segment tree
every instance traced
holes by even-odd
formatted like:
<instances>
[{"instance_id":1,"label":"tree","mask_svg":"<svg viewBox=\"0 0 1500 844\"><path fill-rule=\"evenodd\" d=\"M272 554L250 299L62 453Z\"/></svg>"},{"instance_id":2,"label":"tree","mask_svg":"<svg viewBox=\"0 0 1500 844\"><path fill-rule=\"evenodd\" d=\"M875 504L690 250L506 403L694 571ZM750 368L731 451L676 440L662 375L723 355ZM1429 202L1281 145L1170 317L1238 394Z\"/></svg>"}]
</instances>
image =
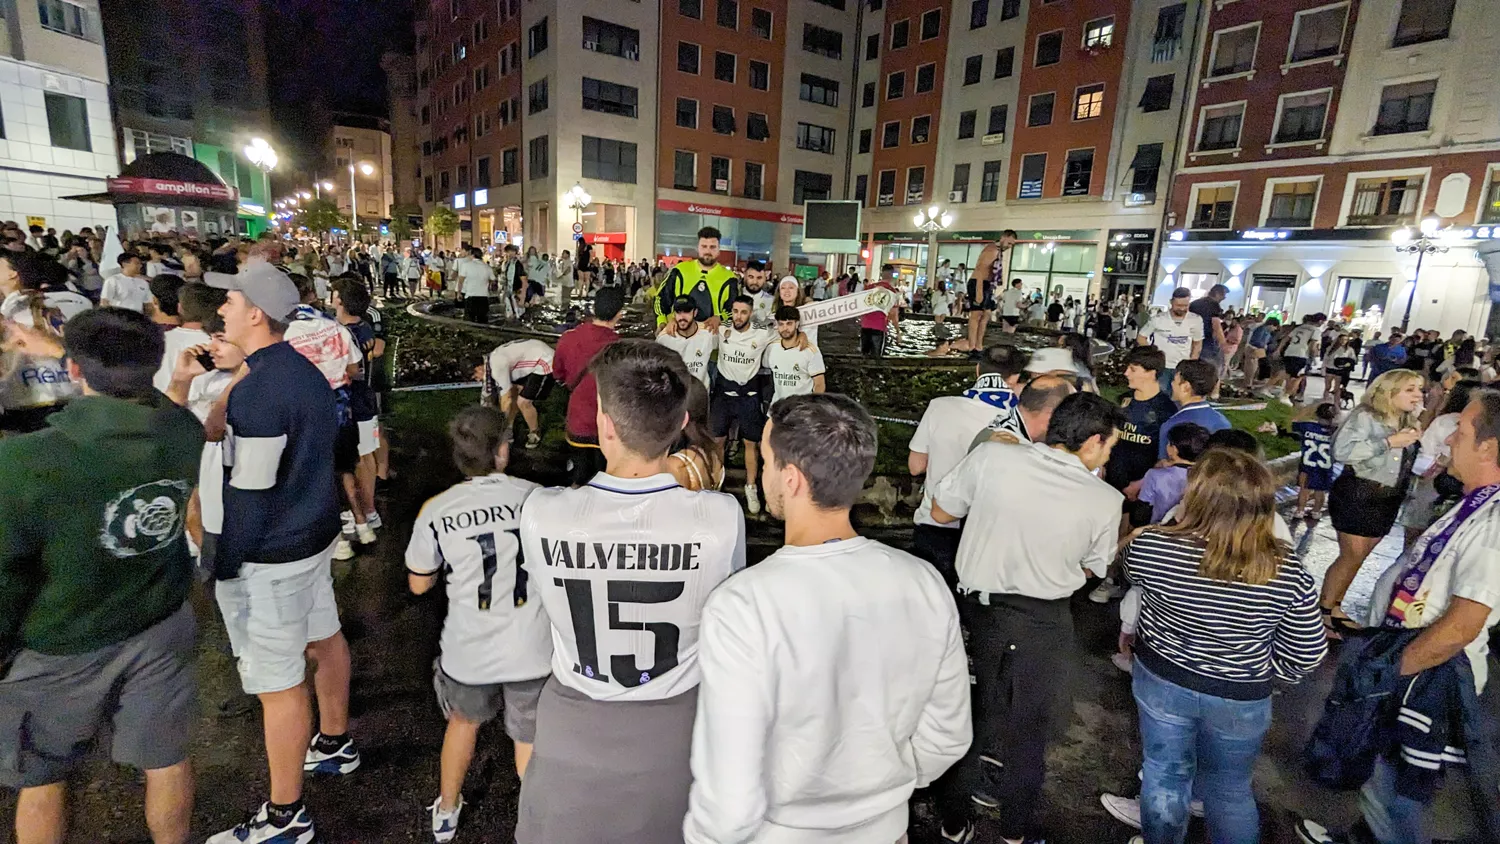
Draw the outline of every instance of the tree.
<instances>
[{"instance_id":1,"label":"tree","mask_svg":"<svg viewBox=\"0 0 1500 844\"><path fill-rule=\"evenodd\" d=\"M293 218L296 225L304 227L312 234L323 235L335 228L347 226L347 218L341 214L336 204L328 199L315 198L304 203Z\"/></svg>"},{"instance_id":2,"label":"tree","mask_svg":"<svg viewBox=\"0 0 1500 844\"><path fill-rule=\"evenodd\" d=\"M414 231L411 221L412 217L421 217L422 213L420 206L413 204L398 204L392 206L390 230L394 238L399 241L406 242L410 240Z\"/></svg>"},{"instance_id":3,"label":"tree","mask_svg":"<svg viewBox=\"0 0 1500 844\"><path fill-rule=\"evenodd\" d=\"M445 206L437 206L427 217L425 227L427 231L437 237L447 237L452 235L458 230L460 222L458 214L452 209Z\"/></svg>"}]
</instances>

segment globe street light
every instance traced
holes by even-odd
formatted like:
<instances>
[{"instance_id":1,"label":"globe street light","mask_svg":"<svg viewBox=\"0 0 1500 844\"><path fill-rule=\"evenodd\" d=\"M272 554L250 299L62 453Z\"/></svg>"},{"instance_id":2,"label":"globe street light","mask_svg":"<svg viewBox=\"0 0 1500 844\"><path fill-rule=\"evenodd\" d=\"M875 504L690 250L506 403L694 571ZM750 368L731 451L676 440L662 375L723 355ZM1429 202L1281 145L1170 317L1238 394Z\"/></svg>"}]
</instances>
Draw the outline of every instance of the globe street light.
<instances>
[{"instance_id":1,"label":"globe street light","mask_svg":"<svg viewBox=\"0 0 1500 844\"><path fill-rule=\"evenodd\" d=\"M583 210L591 203L592 197L578 182L565 195L565 206L575 209L575 222L581 229L581 218ZM581 242L582 238L581 231L575 233L575 240Z\"/></svg>"},{"instance_id":2,"label":"globe street light","mask_svg":"<svg viewBox=\"0 0 1500 844\"><path fill-rule=\"evenodd\" d=\"M928 247L926 267L926 284L933 286L937 264L937 233L952 226L954 215L934 204L916 214L912 220L917 228L928 233Z\"/></svg>"},{"instance_id":3,"label":"globe street light","mask_svg":"<svg viewBox=\"0 0 1500 844\"><path fill-rule=\"evenodd\" d=\"M351 161L348 167L350 177L351 199L351 218L350 239L351 245L358 229L357 216L357 200L355 178L356 164ZM360 173L368 177L374 173L375 167L369 162L360 162L357 166Z\"/></svg>"},{"instance_id":4,"label":"globe street light","mask_svg":"<svg viewBox=\"0 0 1500 844\"><path fill-rule=\"evenodd\" d=\"M1405 333L1408 327L1413 303L1415 299L1423 258L1428 254L1441 254L1449 251L1449 247L1441 243L1436 239L1441 221L1437 216L1428 216L1420 222L1419 232L1415 237L1410 229L1404 227L1393 232L1390 236L1397 253L1415 254L1417 258L1410 291L1400 325L1401 331Z\"/></svg>"}]
</instances>

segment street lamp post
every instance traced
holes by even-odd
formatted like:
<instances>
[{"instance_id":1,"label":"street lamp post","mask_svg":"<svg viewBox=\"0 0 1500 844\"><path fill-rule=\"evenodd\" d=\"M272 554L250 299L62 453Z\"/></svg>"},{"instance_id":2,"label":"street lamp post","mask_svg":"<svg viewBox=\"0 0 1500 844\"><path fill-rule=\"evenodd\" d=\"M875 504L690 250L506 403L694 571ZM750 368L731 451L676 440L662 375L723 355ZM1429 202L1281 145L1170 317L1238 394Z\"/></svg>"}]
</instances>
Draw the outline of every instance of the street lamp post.
<instances>
[{"instance_id":1,"label":"street lamp post","mask_svg":"<svg viewBox=\"0 0 1500 844\"><path fill-rule=\"evenodd\" d=\"M913 219L917 228L928 233L928 247L926 267L927 284L932 287L937 265L937 233L952 226L954 215L935 204L916 214Z\"/></svg>"},{"instance_id":2,"label":"street lamp post","mask_svg":"<svg viewBox=\"0 0 1500 844\"><path fill-rule=\"evenodd\" d=\"M350 244L352 245L357 232L357 201L355 175L356 165L351 161L348 167L350 177L351 199L351 213ZM374 172L374 166L368 162L361 162L358 166L359 172L368 177Z\"/></svg>"},{"instance_id":3,"label":"street lamp post","mask_svg":"<svg viewBox=\"0 0 1500 844\"><path fill-rule=\"evenodd\" d=\"M327 190L331 192L334 188L332 181L322 180L315 180L314 185L316 197L320 199L322 190Z\"/></svg>"},{"instance_id":4,"label":"street lamp post","mask_svg":"<svg viewBox=\"0 0 1500 844\"><path fill-rule=\"evenodd\" d=\"M567 207L575 209L575 223L581 226L581 219L583 211L592 201L592 197L578 182L565 195ZM575 232L575 240L582 242L581 233Z\"/></svg>"},{"instance_id":5,"label":"street lamp post","mask_svg":"<svg viewBox=\"0 0 1500 844\"><path fill-rule=\"evenodd\" d=\"M1418 236L1414 237L1409 229L1403 227L1390 235L1397 253L1416 254L1416 264L1400 327L1404 334L1407 330L1418 286L1423 258L1428 254L1441 254L1449 251L1449 247L1435 240L1441 220L1434 216L1429 216L1421 221Z\"/></svg>"}]
</instances>

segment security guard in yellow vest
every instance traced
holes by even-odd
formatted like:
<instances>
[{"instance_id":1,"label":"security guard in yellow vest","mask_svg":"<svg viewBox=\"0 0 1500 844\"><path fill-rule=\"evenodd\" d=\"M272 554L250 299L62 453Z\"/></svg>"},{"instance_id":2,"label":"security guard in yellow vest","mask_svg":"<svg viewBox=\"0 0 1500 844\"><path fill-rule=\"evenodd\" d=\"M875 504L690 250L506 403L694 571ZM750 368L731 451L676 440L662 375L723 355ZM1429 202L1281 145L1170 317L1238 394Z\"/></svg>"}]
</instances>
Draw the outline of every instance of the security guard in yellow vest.
<instances>
[{"instance_id":1,"label":"security guard in yellow vest","mask_svg":"<svg viewBox=\"0 0 1500 844\"><path fill-rule=\"evenodd\" d=\"M704 227L698 231L698 261L683 261L674 266L663 281L654 302L654 308L658 328L666 324L672 316L674 302L679 298L690 299L697 307L697 318L701 323L714 319L725 321L729 320L731 302L739 293L739 282L731 269L718 263L721 233L715 227Z\"/></svg>"}]
</instances>

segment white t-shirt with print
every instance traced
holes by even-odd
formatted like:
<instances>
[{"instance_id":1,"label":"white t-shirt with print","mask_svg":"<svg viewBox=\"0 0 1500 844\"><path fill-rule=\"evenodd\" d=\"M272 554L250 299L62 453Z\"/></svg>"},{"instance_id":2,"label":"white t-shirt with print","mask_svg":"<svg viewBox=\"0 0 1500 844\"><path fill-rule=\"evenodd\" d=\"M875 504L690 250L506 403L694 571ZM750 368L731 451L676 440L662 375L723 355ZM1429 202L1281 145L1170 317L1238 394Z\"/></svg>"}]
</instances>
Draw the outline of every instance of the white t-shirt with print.
<instances>
[{"instance_id":1,"label":"white t-shirt with print","mask_svg":"<svg viewBox=\"0 0 1500 844\"><path fill-rule=\"evenodd\" d=\"M742 385L750 382L760 370L765 350L773 342L780 342L776 333L769 329L746 328L743 332L735 330L731 324L720 327L718 343L719 351L718 367L720 375L726 380Z\"/></svg>"},{"instance_id":2,"label":"white t-shirt with print","mask_svg":"<svg viewBox=\"0 0 1500 844\"><path fill-rule=\"evenodd\" d=\"M816 346L809 343L805 350L794 344L790 349L780 339L772 343L765 354L764 363L772 372L775 385L773 403L789 396L814 393L814 378L825 373L825 367L822 355Z\"/></svg>"},{"instance_id":3,"label":"white t-shirt with print","mask_svg":"<svg viewBox=\"0 0 1500 844\"><path fill-rule=\"evenodd\" d=\"M152 298L147 279L143 277L129 277L122 273L111 276L104 281L101 291L101 300L106 301L112 306L142 312L145 306Z\"/></svg>"},{"instance_id":4,"label":"white t-shirt with print","mask_svg":"<svg viewBox=\"0 0 1500 844\"><path fill-rule=\"evenodd\" d=\"M701 326L689 337L664 333L657 335L656 342L678 353L681 357L689 372L705 386L709 387L709 378L708 365L718 343L718 334Z\"/></svg>"},{"instance_id":5,"label":"white t-shirt with print","mask_svg":"<svg viewBox=\"0 0 1500 844\"><path fill-rule=\"evenodd\" d=\"M1152 317L1149 323L1140 332L1140 336L1146 337L1164 353L1166 369L1175 369L1183 360L1190 358L1192 343L1202 342L1204 338L1202 318L1188 312L1181 320L1173 317L1170 312L1163 312Z\"/></svg>"}]
</instances>

